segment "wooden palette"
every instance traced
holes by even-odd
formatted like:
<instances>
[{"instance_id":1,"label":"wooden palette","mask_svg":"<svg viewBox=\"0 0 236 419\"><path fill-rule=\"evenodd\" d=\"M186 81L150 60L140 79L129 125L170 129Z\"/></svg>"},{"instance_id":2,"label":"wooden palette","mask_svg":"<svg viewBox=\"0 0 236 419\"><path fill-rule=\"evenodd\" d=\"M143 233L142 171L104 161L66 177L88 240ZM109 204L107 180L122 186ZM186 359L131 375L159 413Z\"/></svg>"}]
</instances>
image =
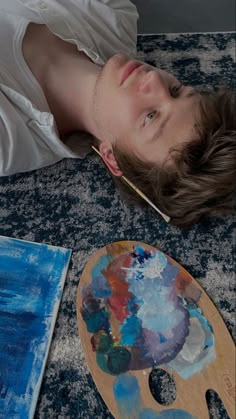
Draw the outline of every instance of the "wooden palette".
<instances>
[{"instance_id":1,"label":"wooden palette","mask_svg":"<svg viewBox=\"0 0 236 419\"><path fill-rule=\"evenodd\" d=\"M86 264L80 280L77 296L77 316L79 331L83 348L88 365L98 390L115 418L128 419L148 419L165 412L164 418L194 418L204 419L209 417L205 395L208 388L217 391L231 419L235 418L235 348L231 337L219 313L203 289L184 268L171 258L153 247L144 243L129 241L123 241L108 245L95 253ZM176 399L171 405L165 406L161 405L153 398L149 386L149 376L153 366L157 366L166 371L173 377L176 385ZM127 387L122 387L122 380L126 380ZM131 386L138 383L138 392ZM152 298L156 299L154 306Z\"/></svg>"}]
</instances>

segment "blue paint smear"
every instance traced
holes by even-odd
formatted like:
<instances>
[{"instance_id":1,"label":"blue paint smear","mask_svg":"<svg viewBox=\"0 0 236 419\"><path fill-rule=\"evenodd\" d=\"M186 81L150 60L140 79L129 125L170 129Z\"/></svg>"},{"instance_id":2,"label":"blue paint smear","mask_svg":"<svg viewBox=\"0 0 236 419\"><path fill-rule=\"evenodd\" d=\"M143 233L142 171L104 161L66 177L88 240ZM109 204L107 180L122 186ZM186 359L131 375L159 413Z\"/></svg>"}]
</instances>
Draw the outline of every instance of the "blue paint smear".
<instances>
[{"instance_id":1,"label":"blue paint smear","mask_svg":"<svg viewBox=\"0 0 236 419\"><path fill-rule=\"evenodd\" d=\"M209 330L211 333L207 340L205 342L206 347L213 347L214 345L214 332L212 327L208 320L206 319L202 313L201 309L197 308L195 307L197 306L192 306L192 308L189 304L188 308L190 315L190 317L196 317L199 321L204 329L209 329Z\"/></svg>"},{"instance_id":2,"label":"blue paint smear","mask_svg":"<svg viewBox=\"0 0 236 419\"><path fill-rule=\"evenodd\" d=\"M109 315L109 314L104 307L93 313L82 312L82 316L87 326L87 330L91 333L95 333L101 330L105 330L108 334L110 330Z\"/></svg>"},{"instance_id":3,"label":"blue paint smear","mask_svg":"<svg viewBox=\"0 0 236 419\"><path fill-rule=\"evenodd\" d=\"M192 304L188 304L187 307L191 318L197 318L202 327L203 331L205 335L204 347L194 361L181 361L181 351L176 358L172 360L170 364L167 364L167 369L168 367L177 372L180 376L186 380L193 375L198 373L206 367L210 363L216 358L214 332L212 327L208 320L204 316L202 310L198 307Z\"/></svg>"},{"instance_id":4,"label":"blue paint smear","mask_svg":"<svg viewBox=\"0 0 236 419\"><path fill-rule=\"evenodd\" d=\"M123 323L122 327L120 328L121 338L120 343L121 345L134 346L135 343L137 338L140 334L142 329L142 324L141 320L134 315L130 315L132 316L127 317Z\"/></svg>"},{"instance_id":5,"label":"blue paint smear","mask_svg":"<svg viewBox=\"0 0 236 419\"><path fill-rule=\"evenodd\" d=\"M115 396L117 401L124 400L128 399L127 400L136 398L139 394L140 390L138 382L136 378L136 377L131 374L120 374L116 379L113 386Z\"/></svg>"},{"instance_id":6,"label":"blue paint smear","mask_svg":"<svg viewBox=\"0 0 236 419\"><path fill-rule=\"evenodd\" d=\"M129 373L125 374L122 374L117 377L113 385L114 396L116 400L119 413L121 419L128 419L132 417L135 417L139 419L196 419L190 414L186 411L179 409L170 409L163 411L158 412L151 409L146 408L142 408L142 405L140 395L140 389L138 381L136 377Z\"/></svg>"},{"instance_id":7,"label":"blue paint smear","mask_svg":"<svg viewBox=\"0 0 236 419\"><path fill-rule=\"evenodd\" d=\"M98 276L92 277L92 290L93 296L95 296L97 298L107 298L112 295L112 290L108 283L108 282L104 276L100 275Z\"/></svg>"},{"instance_id":8,"label":"blue paint smear","mask_svg":"<svg viewBox=\"0 0 236 419\"><path fill-rule=\"evenodd\" d=\"M136 299L135 295L131 294L133 295L128 299L127 307L127 311L128 309L129 313L136 314L138 311L140 307L140 303L142 303L142 300L140 300Z\"/></svg>"},{"instance_id":9,"label":"blue paint smear","mask_svg":"<svg viewBox=\"0 0 236 419\"><path fill-rule=\"evenodd\" d=\"M92 280L92 292L95 297L100 298L106 298L112 295L112 290L103 274L103 271L107 269L108 261L107 255L104 255L99 258L99 260L93 268L91 272Z\"/></svg>"},{"instance_id":10,"label":"blue paint smear","mask_svg":"<svg viewBox=\"0 0 236 419\"><path fill-rule=\"evenodd\" d=\"M134 248L134 250L131 254L132 257L137 259L140 264L144 263L145 261L152 257L152 256L151 252L145 249L141 246L140 245L136 245Z\"/></svg>"},{"instance_id":11,"label":"blue paint smear","mask_svg":"<svg viewBox=\"0 0 236 419\"><path fill-rule=\"evenodd\" d=\"M13 417L20 419L32 417L34 411L44 367L48 348L63 287L71 252L69 250L12 239L5 238L0 236L0 372L0 418Z\"/></svg>"},{"instance_id":12,"label":"blue paint smear","mask_svg":"<svg viewBox=\"0 0 236 419\"><path fill-rule=\"evenodd\" d=\"M167 338L165 338L165 336L161 334L159 334L160 343L163 343L167 342Z\"/></svg>"},{"instance_id":13,"label":"blue paint smear","mask_svg":"<svg viewBox=\"0 0 236 419\"><path fill-rule=\"evenodd\" d=\"M196 418L195 418L190 414L186 411L178 409L170 409L163 411L159 413L151 409L143 409L138 417L140 419L198 419Z\"/></svg>"},{"instance_id":14,"label":"blue paint smear","mask_svg":"<svg viewBox=\"0 0 236 419\"><path fill-rule=\"evenodd\" d=\"M115 398L117 402L120 418L124 419L132 417L137 417L137 412L141 409L140 398L140 390L138 381L136 377L131 374L120 374L116 379L113 385L113 389Z\"/></svg>"}]
</instances>

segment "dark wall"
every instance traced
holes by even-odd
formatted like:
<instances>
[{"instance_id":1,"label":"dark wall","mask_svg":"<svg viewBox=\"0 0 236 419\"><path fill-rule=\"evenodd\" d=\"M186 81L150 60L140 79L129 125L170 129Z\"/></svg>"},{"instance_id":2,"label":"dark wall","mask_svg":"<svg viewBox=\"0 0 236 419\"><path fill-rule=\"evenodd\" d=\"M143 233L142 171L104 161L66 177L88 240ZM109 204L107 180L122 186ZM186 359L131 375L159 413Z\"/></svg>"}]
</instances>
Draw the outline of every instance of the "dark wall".
<instances>
[{"instance_id":1,"label":"dark wall","mask_svg":"<svg viewBox=\"0 0 236 419\"><path fill-rule=\"evenodd\" d=\"M235 31L235 0L131 0L137 6L140 16L138 27L139 33L144 33L199 32L204 32Z\"/></svg>"}]
</instances>

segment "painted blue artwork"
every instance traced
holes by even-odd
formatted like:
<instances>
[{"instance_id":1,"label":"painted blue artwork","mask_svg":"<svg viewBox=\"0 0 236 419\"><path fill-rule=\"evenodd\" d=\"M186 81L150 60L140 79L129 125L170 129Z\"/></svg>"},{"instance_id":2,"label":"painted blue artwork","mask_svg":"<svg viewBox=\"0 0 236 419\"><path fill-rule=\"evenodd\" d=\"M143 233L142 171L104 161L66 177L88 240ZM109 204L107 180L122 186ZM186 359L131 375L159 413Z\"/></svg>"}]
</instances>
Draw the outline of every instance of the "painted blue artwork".
<instances>
[{"instance_id":1,"label":"painted blue artwork","mask_svg":"<svg viewBox=\"0 0 236 419\"><path fill-rule=\"evenodd\" d=\"M0 236L0 418L28 419L33 417L35 409L52 336L58 311L71 254L70 250L43 244L32 243Z\"/></svg>"}]
</instances>

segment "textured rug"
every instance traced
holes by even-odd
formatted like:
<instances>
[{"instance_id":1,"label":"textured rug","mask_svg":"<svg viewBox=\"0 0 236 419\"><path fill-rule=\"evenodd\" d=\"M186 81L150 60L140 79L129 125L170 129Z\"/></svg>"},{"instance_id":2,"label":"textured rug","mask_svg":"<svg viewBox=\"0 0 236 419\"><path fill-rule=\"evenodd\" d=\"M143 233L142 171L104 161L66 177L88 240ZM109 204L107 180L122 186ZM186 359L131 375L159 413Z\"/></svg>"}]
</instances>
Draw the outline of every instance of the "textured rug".
<instances>
[{"instance_id":1,"label":"textured rug","mask_svg":"<svg viewBox=\"0 0 236 419\"><path fill-rule=\"evenodd\" d=\"M155 246L170 255L186 268L200 283L218 308L231 334L234 335L235 317L235 225L235 218L231 216L207 219L184 231L166 224L151 208L144 209L129 207L123 202L110 177L98 157L91 154L84 160L65 160L51 167L25 174L0 179L0 234L17 238L71 248L73 252L64 292L39 399L35 417L48 419L99 418L112 418L96 389L84 359L76 322L76 294L82 270L89 257L98 249L111 242L122 240L140 240ZM198 87L215 85L223 81L229 86L235 87L235 34L229 33L217 34L191 34L149 35L139 36L138 45L139 58L174 73L180 80ZM211 409L211 418L227 418L213 402Z\"/></svg>"}]
</instances>

